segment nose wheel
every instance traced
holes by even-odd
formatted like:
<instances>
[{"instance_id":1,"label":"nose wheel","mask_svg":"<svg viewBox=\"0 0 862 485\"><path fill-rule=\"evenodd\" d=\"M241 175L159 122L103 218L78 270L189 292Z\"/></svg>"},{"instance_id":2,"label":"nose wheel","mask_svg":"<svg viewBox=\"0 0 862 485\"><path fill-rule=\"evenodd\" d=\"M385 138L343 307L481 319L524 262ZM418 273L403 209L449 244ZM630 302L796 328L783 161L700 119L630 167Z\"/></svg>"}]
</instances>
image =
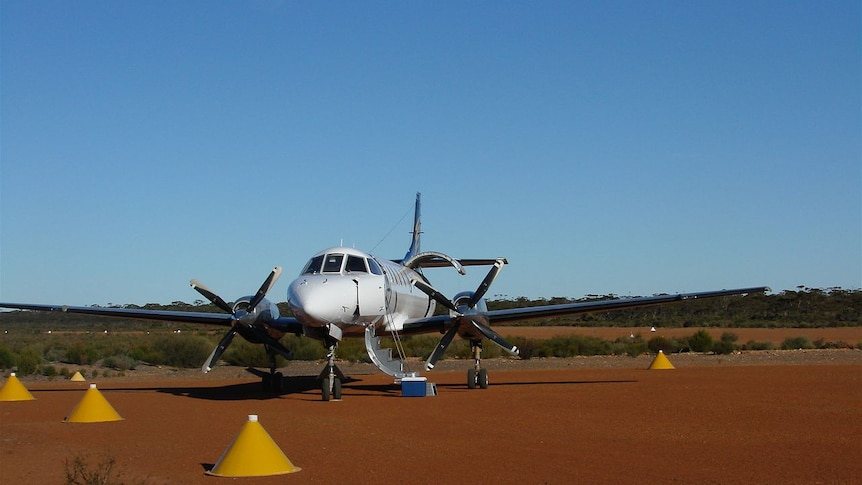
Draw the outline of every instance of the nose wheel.
<instances>
[{"instance_id":1,"label":"nose wheel","mask_svg":"<svg viewBox=\"0 0 862 485\"><path fill-rule=\"evenodd\" d=\"M331 378L327 377L322 380L322 401L337 400L341 400L342 396L341 381L336 375Z\"/></svg>"},{"instance_id":2,"label":"nose wheel","mask_svg":"<svg viewBox=\"0 0 862 485\"><path fill-rule=\"evenodd\" d=\"M339 401L342 397L342 384L343 374L335 363L335 351L337 347L337 343L329 346L329 351L327 357L328 361L326 367L323 369L318 377L321 381L322 401L328 401L332 400Z\"/></svg>"},{"instance_id":3,"label":"nose wheel","mask_svg":"<svg viewBox=\"0 0 862 485\"><path fill-rule=\"evenodd\" d=\"M467 375L467 387L470 389L474 389L478 387L481 389L487 389L489 382L487 369L481 367L481 363L482 341L471 341L471 345L474 358L474 367L468 370Z\"/></svg>"}]
</instances>

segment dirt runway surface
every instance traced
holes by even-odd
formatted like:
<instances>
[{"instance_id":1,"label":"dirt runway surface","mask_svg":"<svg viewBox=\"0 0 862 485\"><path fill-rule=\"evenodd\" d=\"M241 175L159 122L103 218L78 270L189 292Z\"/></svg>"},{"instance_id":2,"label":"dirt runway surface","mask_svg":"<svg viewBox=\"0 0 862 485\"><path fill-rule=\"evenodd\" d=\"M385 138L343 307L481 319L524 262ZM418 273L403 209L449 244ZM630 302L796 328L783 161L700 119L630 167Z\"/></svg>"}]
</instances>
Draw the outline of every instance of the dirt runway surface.
<instances>
[{"instance_id":1,"label":"dirt runway surface","mask_svg":"<svg viewBox=\"0 0 862 485\"><path fill-rule=\"evenodd\" d=\"M343 370L353 379L345 384L341 402L322 402L314 377L286 376L287 391L277 395L259 392L259 379L238 368L219 367L207 377L189 371L151 372L94 381L124 421L87 424L61 422L81 399L89 383L22 379L37 400L0 403L0 483L65 483L65 460L79 456L94 467L106 457L117 460L112 474L123 483L492 483L560 484L577 483L859 483L862 470L862 350L765 352L730 356L670 356L676 370L646 370L651 358L607 357L571 359L489 360L491 387L469 391L464 384L466 361L445 360L428 378L438 385L439 396L406 399L389 378L366 365L344 365ZM262 425L301 472L274 477L231 479L204 475L205 469L216 462L247 420L247 414L258 414ZM288 365L286 374L317 373L317 365Z\"/></svg>"}]
</instances>

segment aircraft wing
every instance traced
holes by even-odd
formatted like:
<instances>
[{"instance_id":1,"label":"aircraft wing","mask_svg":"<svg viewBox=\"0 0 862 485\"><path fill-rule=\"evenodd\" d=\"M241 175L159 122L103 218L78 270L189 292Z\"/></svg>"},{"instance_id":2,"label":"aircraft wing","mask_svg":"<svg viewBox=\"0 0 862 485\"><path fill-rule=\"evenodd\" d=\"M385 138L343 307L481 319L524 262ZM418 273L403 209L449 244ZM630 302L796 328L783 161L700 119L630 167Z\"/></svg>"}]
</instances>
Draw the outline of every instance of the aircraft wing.
<instances>
[{"instance_id":1,"label":"aircraft wing","mask_svg":"<svg viewBox=\"0 0 862 485\"><path fill-rule=\"evenodd\" d=\"M745 288L691 293L662 295L643 297L603 300L565 304L548 305L497 310L492 310L481 314L489 324L496 324L508 322L600 312L657 305L687 300L718 297L769 291L768 287ZM404 335L424 333L435 331L443 332L454 319L448 315L440 315L419 319L408 320L403 326Z\"/></svg>"},{"instance_id":2,"label":"aircraft wing","mask_svg":"<svg viewBox=\"0 0 862 485\"><path fill-rule=\"evenodd\" d=\"M679 294L658 295L654 296L593 301L554 305L549 305L498 310L489 311L484 314L490 323L500 323L513 321L600 312L657 305L687 300L699 299L769 291L769 287L753 287L747 288Z\"/></svg>"},{"instance_id":3,"label":"aircraft wing","mask_svg":"<svg viewBox=\"0 0 862 485\"><path fill-rule=\"evenodd\" d=\"M0 303L0 308L6 308L24 310L61 312L106 317L148 320L226 326L231 326L233 319L232 315L224 313L217 313L159 310L120 308L86 307L55 305L25 304L13 303ZM302 326L295 318L282 317L266 323L272 327L285 332L296 333L302 331Z\"/></svg>"}]
</instances>

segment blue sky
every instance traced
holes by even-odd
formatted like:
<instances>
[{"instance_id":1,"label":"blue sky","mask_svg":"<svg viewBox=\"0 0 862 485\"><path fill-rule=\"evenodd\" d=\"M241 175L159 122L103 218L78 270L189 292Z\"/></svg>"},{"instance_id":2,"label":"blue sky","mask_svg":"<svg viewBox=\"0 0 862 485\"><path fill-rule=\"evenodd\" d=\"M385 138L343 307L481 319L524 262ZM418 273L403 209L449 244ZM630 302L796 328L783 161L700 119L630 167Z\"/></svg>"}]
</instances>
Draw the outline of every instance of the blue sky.
<instances>
[{"instance_id":1,"label":"blue sky","mask_svg":"<svg viewBox=\"0 0 862 485\"><path fill-rule=\"evenodd\" d=\"M488 296L579 297L589 294L633 295L767 285L778 291L798 286L862 288L862 43L859 2L586 1L564 2L180 2L41 2L0 3L0 301L83 305L191 301L200 297L186 283L195 276L228 300L254 292L273 265L284 266L286 274L273 290L272 299L283 302L287 284L315 251L343 242L387 258L401 257L408 246L413 194L423 192L423 248L462 257L507 257L509 261ZM475 288L485 271L476 267L462 278L450 270L432 270L429 278L446 294Z\"/></svg>"}]
</instances>

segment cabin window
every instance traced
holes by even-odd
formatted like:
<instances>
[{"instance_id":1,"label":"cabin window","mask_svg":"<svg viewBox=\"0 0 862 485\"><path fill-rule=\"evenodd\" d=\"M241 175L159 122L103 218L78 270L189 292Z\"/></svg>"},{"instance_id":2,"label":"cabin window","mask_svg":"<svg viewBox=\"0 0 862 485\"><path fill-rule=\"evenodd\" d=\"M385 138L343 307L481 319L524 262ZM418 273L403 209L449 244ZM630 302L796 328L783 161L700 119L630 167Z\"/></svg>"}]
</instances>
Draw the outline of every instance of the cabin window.
<instances>
[{"instance_id":1,"label":"cabin window","mask_svg":"<svg viewBox=\"0 0 862 485\"><path fill-rule=\"evenodd\" d=\"M348 255L347 259L346 268L345 268L347 272L366 273L368 272L365 262L364 258L357 256Z\"/></svg>"},{"instance_id":2,"label":"cabin window","mask_svg":"<svg viewBox=\"0 0 862 485\"><path fill-rule=\"evenodd\" d=\"M327 254L324 261L323 268L323 273L340 273L344 255L339 253L340 254Z\"/></svg>"},{"instance_id":3,"label":"cabin window","mask_svg":"<svg viewBox=\"0 0 862 485\"><path fill-rule=\"evenodd\" d=\"M301 274L311 274L320 273L321 265L323 261L324 256L315 256L309 261L303 270Z\"/></svg>"},{"instance_id":4,"label":"cabin window","mask_svg":"<svg viewBox=\"0 0 862 485\"><path fill-rule=\"evenodd\" d=\"M373 257L372 258L368 258L367 262L371 273L377 275L382 275L383 271L379 264L375 261Z\"/></svg>"}]
</instances>

